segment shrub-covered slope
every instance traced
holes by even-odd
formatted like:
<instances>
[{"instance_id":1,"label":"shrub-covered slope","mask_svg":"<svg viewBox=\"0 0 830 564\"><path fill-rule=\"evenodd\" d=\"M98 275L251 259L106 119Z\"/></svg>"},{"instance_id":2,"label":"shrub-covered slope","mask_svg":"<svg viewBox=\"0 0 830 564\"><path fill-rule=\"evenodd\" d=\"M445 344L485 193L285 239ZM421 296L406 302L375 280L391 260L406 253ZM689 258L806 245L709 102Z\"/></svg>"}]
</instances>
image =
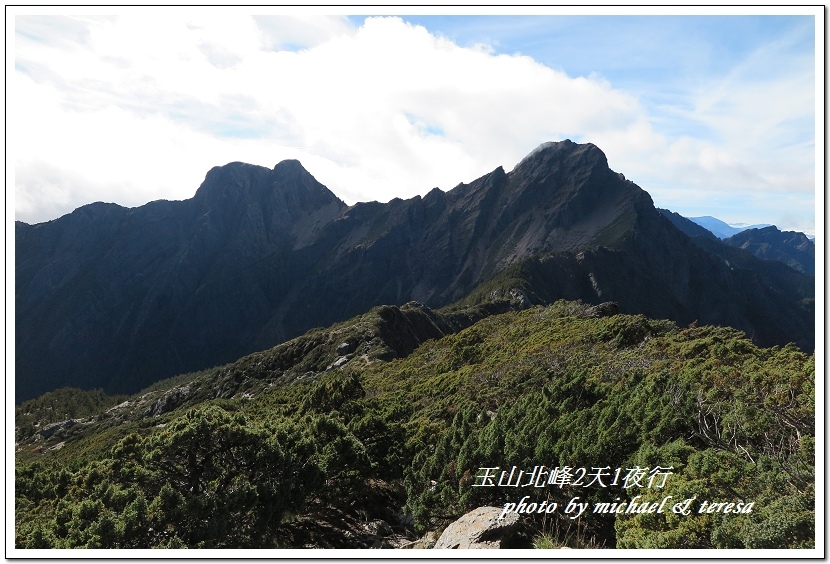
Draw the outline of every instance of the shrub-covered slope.
<instances>
[{"instance_id":1,"label":"shrub-covered slope","mask_svg":"<svg viewBox=\"0 0 830 564\"><path fill-rule=\"evenodd\" d=\"M737 330L705 326L680 329L673 324L562 301L550 305L481 317L472 326L426 335L400 354L371 354L389 346L358 339L360 322L368 337L382 310L241 360L234 364L173 381L118 403L140 402L142 395L167 393L185 387L215 392L195 394L171 410L136 410L115 418L113 408L45 437L37 431L19 434L15 491L16 547L349 547L396 546L429 530L436 530L475 506L518 502L560 504L557 512L522 516L523 539L560 534L558 542L583 547L585 539L605 548L793 548L814 546L814 358L791 346L760 349ZM672 504L694 498L690 515L662 512L593 512L604 503L659 503L669 495ZM486 468L510 471L515 466L525 482L546 472L542 485L478 487ZM438 325L448 316L412 306L410 316ZM590 506L576 521L563 509L575 496ZM657 470L667 477L662 488L648 486L649 476ZM723 503L717 512L697 512L703 501ZM218 382L233 383L235 392L220 398ZM739 504L750 512L723 514L727 503ZM355 356L335 367L326 355ZM380 519L392 528L369 527Z\"/></svg>"}]
</instances>

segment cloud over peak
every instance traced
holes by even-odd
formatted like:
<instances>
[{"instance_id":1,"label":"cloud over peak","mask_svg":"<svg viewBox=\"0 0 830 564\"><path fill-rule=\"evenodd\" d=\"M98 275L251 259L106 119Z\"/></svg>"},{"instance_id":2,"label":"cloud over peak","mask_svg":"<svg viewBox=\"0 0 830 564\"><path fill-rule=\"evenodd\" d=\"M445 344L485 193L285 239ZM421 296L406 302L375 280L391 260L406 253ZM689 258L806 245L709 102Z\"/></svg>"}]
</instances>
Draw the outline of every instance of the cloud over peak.
<instances>
[{"instance_id":1,"label":"cloud over peak","mask_svg":"<svg viewBox=\"0 0 830 564\"><path fill-rule=\"evenodd\" d=\"M133 206L159 198L190 198L211 166L237 160L270 167L282 159L297 158L322 182L349 203L424 194L436 186L446 189L503 165L508 169L541 142L568 138L596 143L609 157L610 165L650 191L663 189L671 177L648 172L655 162L675 165L686 174L741 176L738 163L755 171L745 152L726 150L711 138L668 135L637 95L618 89L602 76L573 77L518 52L501 53L491 44L479 42L466 47L399 17L369 17L360 26L341 16L268 16L206 10L182 10L84 18L16 16L15 68L10 85L14 116L9 125L19 140L14 150L16 218L31 222L44 221L96 199ZM713 103L720 113L729 109L731 101L698 99L698 104ZM699 122L713 129L712 113L697 109ZM773 171L759 170L758 185L775 181ZM727 93L740 91L742 83L726 87ZM749 109L735 118L746 121Z\"/></svg>"}]
</instances>

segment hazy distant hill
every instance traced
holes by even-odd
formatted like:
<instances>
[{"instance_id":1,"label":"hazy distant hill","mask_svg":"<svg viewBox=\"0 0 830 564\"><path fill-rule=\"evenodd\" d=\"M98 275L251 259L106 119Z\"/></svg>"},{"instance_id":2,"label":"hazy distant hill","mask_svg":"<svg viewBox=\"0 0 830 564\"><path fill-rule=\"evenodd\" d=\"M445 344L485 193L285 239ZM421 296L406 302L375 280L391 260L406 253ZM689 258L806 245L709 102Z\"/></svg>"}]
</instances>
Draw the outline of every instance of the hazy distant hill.
<instances>
[{"instance_id":1,"label":"hazy distant hill","mask_svg":"<svg viewBox=\"0 0 830 564\"><path fill-rule=\"evenodd\" d=\"M714 234L720 239L724 239L748 229L768 227L770 224L745 225L747 226L738 225L734 226L710 216L703 216L701 217L687 218L705 228Z\"/></svg>"}]
</instances>

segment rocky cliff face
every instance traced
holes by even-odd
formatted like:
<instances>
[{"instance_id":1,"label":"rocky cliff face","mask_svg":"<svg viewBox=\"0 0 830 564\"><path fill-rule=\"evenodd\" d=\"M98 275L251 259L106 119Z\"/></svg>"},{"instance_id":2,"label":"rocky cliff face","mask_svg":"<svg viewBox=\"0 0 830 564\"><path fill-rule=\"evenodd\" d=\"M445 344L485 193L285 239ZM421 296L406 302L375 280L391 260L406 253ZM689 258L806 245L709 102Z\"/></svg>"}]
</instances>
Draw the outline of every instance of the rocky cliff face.
<instances>
[{"instance_id":1,"label":"rocky cliff face","mask_svg":"<svg viewBox=\"0 0 830 564\"><path fill-rule=\"evenodd\" d=\"M447 192L436 189L421 198L345 205L293 160L280 163L272 170L236 162L212 169L192 200L177 202L158 201L133 209L99 203L85 206L62 218L38 225L16 223L16 400L20 401L60 386L103 387L110 392L130 392L163 377L221 364L294 337L309 329L358 315L377 304L401 304L415 300L437 308L460 299L517 266L537 269L537 276L522 279L537 300L577 297L591 302L618 301L621 311L646 313L690 322L729 324L764 336L762 345L795 341L812 348L812 287L799 281L757 276L747 264L738 272L724 260L694 245L655 209L647 193L608 168L605 156L596 146L565 141L542 145L508 173L501 168ZM763 328L768 319L758 311L775 313L788 321L771 332Z\"/></svg>"}]
</instances>

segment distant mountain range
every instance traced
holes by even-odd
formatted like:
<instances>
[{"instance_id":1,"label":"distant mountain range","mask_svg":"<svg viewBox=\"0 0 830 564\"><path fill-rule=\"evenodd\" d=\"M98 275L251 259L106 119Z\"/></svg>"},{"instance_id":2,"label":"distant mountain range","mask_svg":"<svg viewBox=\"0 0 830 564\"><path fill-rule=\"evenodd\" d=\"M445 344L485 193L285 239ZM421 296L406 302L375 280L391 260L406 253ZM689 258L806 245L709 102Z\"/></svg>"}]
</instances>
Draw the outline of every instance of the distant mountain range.
<instances>
[{"instance_id":1,"label":"distant mountain range","mask_svg":"<svg viewBox=\"0 0 830 564\"><path fill-rule=\"evenodd\" d=\"M507 173L502 167L444 193L436 188L423 197L346 205L295 161L282 161L273 170L237 162L211 169L193 198L183 201L156 201L133 209L105 203L90 204L54 221L34 225L15 223L16 345L16 402L62 386L105 389L109 393L133 392L161 378L223 364L319 327L352 317L380 304L399 305L415 300L435 309L457 304L521 308L567 298L588 303L617 302L620 312L672 319L682 325L694 323L735 326L763 346L794 342L809 352L814 346L814 278L776 261L757 259L762 242L731 245L704 234L689 235L688 225L657 210L646 192L611 169L599 147L566 141L543 144ZM767 242L764 253L771 257L780 245Z\"/></svg>"},{"instance_id":2,"label":"distant mountain range","mask_svg":"<svg viewBox=\"0 0 830 564\"><path fill-rule=\"evenodd\" d=\"M769 224L745 225L731 225L721 220L711 216L698 217L688 218L693 222L705 228L721 239L725 239L748 229L759 229L772 226Z\"/></svg>"},{"instance_id":3,"label":"distant mountain range","mask_svg":"<svg viewBox=\"0 0 830 564\"><path fill-rule=\"evenodd\" d=\"M729 246L746 250L758 258L781 262L798 271L813 276L815 275L815 242L803 233L791 231L782 232L776 226L744 227L737 233L725 238L721 238L723 243ZM698 218L685 218L674 212L660 209L661 213L683 232L693 238L701 237L710 240L717 240L719 237L693 220Z\"/></svg>"}]
</instances>

